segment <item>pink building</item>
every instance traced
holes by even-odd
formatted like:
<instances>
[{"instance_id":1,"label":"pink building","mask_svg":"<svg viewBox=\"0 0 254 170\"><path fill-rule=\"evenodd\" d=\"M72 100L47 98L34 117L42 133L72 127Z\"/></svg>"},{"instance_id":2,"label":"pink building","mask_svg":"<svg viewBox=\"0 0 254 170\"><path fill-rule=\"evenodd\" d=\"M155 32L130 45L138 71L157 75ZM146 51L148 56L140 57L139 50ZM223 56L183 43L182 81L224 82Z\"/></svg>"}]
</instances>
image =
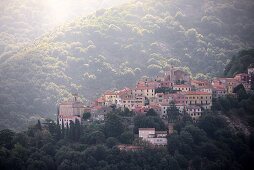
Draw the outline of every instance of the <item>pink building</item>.
<instances>
[{"instance_id":1,"label":"pink building","mask_svg":"<svg viewBox=\"0 0 254 170\"><path fill-rule=\"evenodd\" d=\"M236 74L234 78L236 80L237 80L242 83L249 83L250 78L248 74L244 73L239 73L241 74Z\"/></svg>"},{"instance_id":2,"label":"pink building","mask_svg":"<svg viewBox=\"0 0 254 170\"><path fill-rule=\"evenodd\" d=\"M62 125L64 122L64 127L65 127L70 124L71 121L75 122L76 118L80 123L81 121L81 119L86 108L82 102L78 100L78 95L74 94L73 96L73 100L71 101L66 101L59 104L58 111L58 120L60 125Z\"/></svg>"},{"instance_id":3,"label":"pink building","mask_svg":"<svg viewBox=\"0 0 254 170\"><path fill-rule=\"evenodd\" d=\"M216 99L220 98L225 97L227 93L226 92L226 88L224 86L220 85L214 85L213 87L212 96L215 100Z\"/></svg>"}]
</instances>

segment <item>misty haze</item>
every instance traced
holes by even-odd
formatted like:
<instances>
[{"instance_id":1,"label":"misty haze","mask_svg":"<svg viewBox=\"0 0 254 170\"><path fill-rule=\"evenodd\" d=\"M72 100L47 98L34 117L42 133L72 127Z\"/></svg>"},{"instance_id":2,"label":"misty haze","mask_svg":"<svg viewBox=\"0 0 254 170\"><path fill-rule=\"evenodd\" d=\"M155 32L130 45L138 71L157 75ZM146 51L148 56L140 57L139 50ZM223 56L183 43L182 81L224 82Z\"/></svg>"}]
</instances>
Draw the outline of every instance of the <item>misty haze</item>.
<instances>
[{"instance_id":1,"label":"misty haze","mask_svg":"<svg viewBox=\"0 0 254 170\"><path fill-rule=\"evenodd\" d=\"M254 166L254 11L254 0L75 0L0 0L0 170L32 169L75 170L83 169L110 170L168 170L251 170Z\"/></svg>"}]
</instances>

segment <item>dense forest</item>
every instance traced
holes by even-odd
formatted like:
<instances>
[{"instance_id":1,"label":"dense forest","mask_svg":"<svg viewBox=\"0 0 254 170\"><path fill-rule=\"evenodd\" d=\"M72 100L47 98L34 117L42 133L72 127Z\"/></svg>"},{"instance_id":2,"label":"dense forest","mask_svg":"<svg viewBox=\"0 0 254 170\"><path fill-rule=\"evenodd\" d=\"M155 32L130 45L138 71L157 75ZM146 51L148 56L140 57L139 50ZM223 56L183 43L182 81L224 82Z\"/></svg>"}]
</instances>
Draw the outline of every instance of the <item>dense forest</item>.
<instances>
[{"instance_id":1,"label":"dense forest","mask_svg":"<svg viewBox=\"0 0 254 170\"><path fill-rule=\"evenodd\" d=\"M45 10L40 14L38 9L32 8L37 2L24 1L0 1L7 4L1 5L1 19L0 34L1 38L0 51L0 129L9 128L19 130L26 127L30 120L35 120L39 117L55 117L57 102L68 97L74 92L81 94L85 102L89 102L106 89L119 88L133 85L141 76L154 76L171 64L182 67L191 73L193 77L206 79L216 75L223 75L223 69L232 57L244 49L253 48L253 10L254 4L252 0L241 1L237 0L205 0L185 1L181 0L163 1L150 0L140 1L133 1L114 8L98 10L92 14L66 22L57 27L41 25L43 18L33 18L36 23L23 19L33 13L45 17L50 21L50 16Z\"/></svg>"},{"instance_id":2,"label":"dense forest","mask_svg":"<svg viewBox=\"0 0 254 170\"><path fill-rule=\"evenodd\" d=\"M168 147L152 148L145 143L136 138L135 132L128 126L128 118L134 116L126 112L120 112L116 110L108 114L105 123L90 123L86 121L84 125L80 125L79 122L72 122L65 128L61 127L52 120L47 120L42 125L40 121L35 125L29 127L29 129L23 132L16 133L10 130L4 130L0 131L0 170L11 169L52 170L56 169L61 170L81 169L116 170L137 170L142 169L153 170L157 169L166 170L179 170L183 169L196 170L224 170L228 169L237 170L250 170L253 168L254 152L254 136L251 130L247 133L241 128L232 124L227 117L217 112L225 106L222 102L222 107L218 107L213 113L205 113L198 122L192 122L192 120L188 115L184 115L180 120L177 120L174 126L174 133L168 136ZM150 111L146 115L134 117L134 129L142 127L153 127L157 130L166 130L165 125L159 116ZM119 144L132 144L145 147L143 150L135 151L120 151L116 146ZM234 107L242 110L238 115L248 115L254 117L253 112L253 108L247 108L243 105ZM241 102L248 100L249 104L254 103L254 97L248 97ZM253 128L254 124L248 124ZM231 112L232 108L227 110ZM233 115L229 113L229 117Z\"/></svg>"},{"instance_id":3,"label":"dense forest","mask_svg":"<svg viewBox=\"0 0 254 170\"><path fill-rule=\"evenodd\" d=\"M240 73L247 73L247 70L249 66L253 66L254 62L254 49L249 49L251 50L244 50L240 51L236 56L235 54L227 65L224 71L224 75L228 77L231 77L235 75L233 74Z\"/></svg>"}]
</instances>

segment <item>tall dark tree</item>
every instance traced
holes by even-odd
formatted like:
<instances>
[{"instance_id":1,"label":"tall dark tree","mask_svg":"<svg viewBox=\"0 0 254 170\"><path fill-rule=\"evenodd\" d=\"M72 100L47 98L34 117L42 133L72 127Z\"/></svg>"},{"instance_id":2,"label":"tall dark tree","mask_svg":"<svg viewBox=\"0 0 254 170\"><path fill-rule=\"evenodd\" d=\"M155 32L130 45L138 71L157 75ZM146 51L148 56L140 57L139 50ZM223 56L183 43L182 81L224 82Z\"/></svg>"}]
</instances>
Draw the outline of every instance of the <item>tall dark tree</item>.
<instances>
[{"instance_id":1,"label":"tall dark tree","mask_svg":"<svg viewBox=\"0 0 254 170\"><path fill-rule=\"evenodd\" d=\"M69 139L74 141L75 139L75 128L76 130L75 125L73 121L70 121L69 131L68 136Z\"/></svg>"},{"instance_id":2,"label":"tall dark tree","mask_svg":"<svg viewBox=\"0 0 254 170\"><path fill-rule=\"evenodd\" d=\"M40 121L39 119L36 125L36 127L38 130L42 130L42 126Z\"/></svg>"},{"instance_id":3,"label":"tall dark tree","mask_svg":"<svg viewBox=\"0 0 254 170\"><path fill-rule=\"evenodd\" d=\"M146 114L146 116L158 116L158 115L155 110L151 108L151 109L148 110Z\"/></svg>"},{"instance_id":4,"label":"tall dark tree","mask_svg":"<svg viewBox=\"0 0 254 170\"><path fill-rule=\"evenodd\" d=\"M84 112L83 117L84 120L88 120L91 116L91 113L89 112Z\"/></svg>"},{"instance_id":5,"label":"tall dark tree","mask_svg":"<svg viewBox=\"0 0 254 170\"><path fill-rule=\"evenodd\" d=\"M12 140L14 136L14 132L8 129L3 129L5 130L1 130L0 133L0 146L1 146L5 147L9 149L13 146L12 144Z\"/></svg>"},{"instance_id":6,"label":"tall dark tree","mask_svg":"<svg viewBox=\"0 0 254 170\"><path fill-rule=\"evenodd\" d=\"M120 118L115 114L113 113L111 113L107 115L107 118L105 124L105 133L107 137L116 137L120 136L123 132L124 131L124 127L122 123Z\"/></svg>"},{"instance_id":7,"label":"tall dark tree","mask_svg":"<svg viewBox=\"0 0 254 170\"><path fill-rule=\"evenodd\" d=\"M81 125L79 120L77 118L75 121L75 135L74 135L75 137L75 141L79 141L81 134Z\"/></svg>"},{"instance_id":8,"label":"tall dark tree","mask_svg":"<svg viewBox=\"0 0 254 170\"><path fill-rule=\"evenodd\" d=\"M65 138L65 132L66 134L65 129L65 128L63 119L62 118L61 129L61 137L64 138Z\"/></svg>"},{"instance_id":9,"label":"tall dark tree","mask_svg":"<svg viewBox=\"0 0 254 170\"><path fill-rule=\"evenodd\" d=\"M247 93L243 85L244 84L241 84L235 87L233 92L237 94L238 100L240 101L244 99L247 99L248 97Z\"/></svg>"},{"instance_id":10,"label":"tall dark tree","mask_svg":"<svg viewBox=\"0 0 254 170\"><path fill-rule=\"evenodd\" d=\"M179 118L180 114L179 110L176 106L174 102L172 102L174 101L170 102L170 105L168 109L167 108L167 112L168 122L172 123L176 122Z\"/></svg>"}]
</instances>

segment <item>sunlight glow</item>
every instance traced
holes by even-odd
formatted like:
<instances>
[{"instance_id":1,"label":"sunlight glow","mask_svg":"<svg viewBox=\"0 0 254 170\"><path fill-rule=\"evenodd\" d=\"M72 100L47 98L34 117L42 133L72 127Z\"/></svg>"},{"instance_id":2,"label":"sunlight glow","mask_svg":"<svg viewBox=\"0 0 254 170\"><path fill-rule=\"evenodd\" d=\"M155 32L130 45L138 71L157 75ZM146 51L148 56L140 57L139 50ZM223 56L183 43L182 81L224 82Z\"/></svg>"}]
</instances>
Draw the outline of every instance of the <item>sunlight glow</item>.
<instances>
[{"instance_id":1,"label":"sunlight glow","mask_svg":"<svg viewBox=\"0 0 254 170\"><path fill-rule=\"evenodd\" d=\"M108 8L125 3L131 0L46 0L43 2L50 16L49 20L56 25L62 24L67 21L76 17L80 17L96 11L97 10L104 8Z\"/></svg>"},{"instance_id":2,"label":"sunlight glow","mask_svg":"<svg viewBox=\"0 0 254 170\"><path fill-rule=\"evenodd\" d=\"M48 0L48 4L49 12L51 16L53 21L59 23L61 23L67 20L71 13L70 5L71 7L70 1L66 0Z\"/></svg>"}]
</instances>

